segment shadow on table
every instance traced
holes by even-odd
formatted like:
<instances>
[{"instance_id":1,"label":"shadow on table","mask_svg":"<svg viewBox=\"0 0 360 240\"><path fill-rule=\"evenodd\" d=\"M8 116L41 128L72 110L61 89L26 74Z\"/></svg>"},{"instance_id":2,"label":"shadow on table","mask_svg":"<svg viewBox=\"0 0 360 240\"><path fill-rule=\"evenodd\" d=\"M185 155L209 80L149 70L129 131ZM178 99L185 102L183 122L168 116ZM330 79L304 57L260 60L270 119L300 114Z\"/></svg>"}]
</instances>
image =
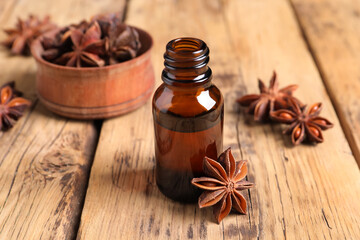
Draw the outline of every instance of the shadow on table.
<instances>
[{"instance_id":1,"label":"shadow on table","mask_svg":"<svg viewBox=\"0 0 360 240\"><path fill-rule=\"evenodd\" d=\"M186 203L186 204L174 201L164 196L157 187L155 177L155 168L143 169L138 169L134 168L123 170L124 166L120 166L116 167L115 164L112 170L112 184L122 192L121 194L123 198L131 195L136 201L145 203L148 207L153 209L162 208L171 209L171 213L175 216L189 218L189 222L193 217L194 212L200 215L208 221L215 222L215 220L212 215L212 209L210 208L200 210L197 205L197 203Z\"/></svg>"}]
</instances>

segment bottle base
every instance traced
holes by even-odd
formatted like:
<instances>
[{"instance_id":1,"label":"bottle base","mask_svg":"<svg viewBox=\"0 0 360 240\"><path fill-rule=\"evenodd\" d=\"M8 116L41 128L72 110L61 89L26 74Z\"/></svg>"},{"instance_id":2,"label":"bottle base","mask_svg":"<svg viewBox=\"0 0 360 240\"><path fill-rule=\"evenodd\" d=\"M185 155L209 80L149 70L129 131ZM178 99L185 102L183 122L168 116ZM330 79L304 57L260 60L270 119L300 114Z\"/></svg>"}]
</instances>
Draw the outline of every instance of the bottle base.
<instances>
[{"instance_id":1,"label":"bottle base","mask_svg":"<svg viewBox=\"0 0 360 240\"><path fill-rule=\"evenodd\" d=\"M156 182L159 189L165 196L175 201L183 203L196 203L198 200L198 198L201 194L201 190L190 183L193 178L201 175L201 173L197 174L192 172L186 171L176 171L174 170L161 168L160 170L158 167L156 177Z\"/></svg>"}]
</instances>

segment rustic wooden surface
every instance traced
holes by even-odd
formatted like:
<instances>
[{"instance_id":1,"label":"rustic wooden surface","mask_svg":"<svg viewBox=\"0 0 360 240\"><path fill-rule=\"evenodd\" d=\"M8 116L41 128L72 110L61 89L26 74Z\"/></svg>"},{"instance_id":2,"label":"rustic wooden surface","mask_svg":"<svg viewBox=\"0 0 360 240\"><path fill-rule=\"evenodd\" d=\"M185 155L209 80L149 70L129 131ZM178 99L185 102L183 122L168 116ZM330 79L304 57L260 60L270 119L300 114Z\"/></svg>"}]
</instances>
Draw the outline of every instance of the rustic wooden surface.
<instances>
[{"instance_id":1,"label":"rustic wooden surface","mask_svg":"<svg viewBox=\"0 0 360 240\"><path fill-rule=\"evenodd\" d=\"M360 166L360 67L360 40L360 2L351 0L334 0L330 1L326 0L313 1L309 0L292 0L295 9L315 60L323 77L324 82L341 121L343 129L355 156Z\"/></svg>"},{"instance_id":2,"label":"rustic wooden surface","mask_svg":"<svg viewBox=\"0 0 360 240\"><path fill-rule=\"evenodd\" d=\"M49 1L24 1L0 1L0 22L2 26L11 26L17 17L26 13L50 13L59 24L72 22L99 12L125 10L126 22L148 30L154 36L153 63L159 86L165 45L171 39L181 36L193 36L206 40L211 50L210 65L214 73L214 82L221 90L225 98L224 148L231 146L236 157L249 160L249 181L255 182L255 187L245 194L248 203L248 215L231 214L219 225L214 222L211 209L198 209L196 205L182 205L165 198L157 189L154 176L154 159L152 119L150 102L136 111L124 116L104 121L103 125L89 122L72 121L52 115L36 100L34 84L35 64L31 58L9 57L5 51L0 51L0 83L13 80L35 103L13 129L0 135L0 239L147 239L360 239L360 175L356 160L360 137L358 121L358 71L356 67L360 47L350 28L359 26L360 18L347 17L346 11L354 10L354 17L359 6L349 0L340 10L334 11L341 1L318 1L320 5L310 5L311 1L263 0L237 0L167 1L163 0ZM334 128L324 132L325 142L317 146L305 145L291 147L287 137L280 134L282 125L256 125L234 102L237 97L257 90L257 77L267 81L275 68L278 73L281 86L297 82L300 86L295 95L310 104L317 101L325 103L322 115L336 124ZM335 38L337 29L345 29L342 38ZM333 27L325 27L329 20ZM88 176L89 166L92 173Z\"/></svg>"},{"instance_id":3,"label":"rustic wooden surface","mask_svg":"<svg viewBox=\"0 0 360 240\"><path fill-rule=\"evenodd\" d=\"M36 69L34 60L30 57L10 57L7 52L1 49L0 54L0 85L8 81L14 80L21 91L33 101L33 105L20 120L13 129L5 133L0 132L0 239L71 239L76 236L86 190L90 170L98 138L98 133L93 122L79 121L74 121L59 117L49 112L39 103L35 93L35 79ZM28 13L32 13L41 15L50 14L57 23L64 24L80 20L90 14L94 14L100 11L114 9L114 1L90 2L73 0L59 1L45 1L34 3L34 1L0 1L0 26L10 27L14 25L18 16L27 17ZM1 39L6 36L1 32ZM86 5L86 12L82 9Z\"/></svg>"}]
</instances>

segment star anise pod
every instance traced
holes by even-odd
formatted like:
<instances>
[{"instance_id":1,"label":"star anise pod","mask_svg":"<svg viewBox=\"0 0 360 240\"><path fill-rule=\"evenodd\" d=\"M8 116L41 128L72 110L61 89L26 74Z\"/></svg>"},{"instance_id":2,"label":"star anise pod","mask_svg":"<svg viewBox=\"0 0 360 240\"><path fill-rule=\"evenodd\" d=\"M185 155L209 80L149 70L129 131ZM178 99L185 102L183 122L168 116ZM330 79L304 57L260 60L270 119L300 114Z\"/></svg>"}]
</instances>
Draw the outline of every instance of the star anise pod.
<instances>
[{"instance_id":1,"label":"star anise pod","mask_svg":"<svg viewBox=\"0 0 360 240\"><path fill-rule=\"evenodd\" d=\"M69 24L71 25L67 28L72 29L77 29L83 32L85 32L92 24L85 20L82 20L82 21L76 24Z\"/></svg>"},{"instance_id":2,"label":"star anise pod","mask_svg":"<svg viewBox=\"0 0 360 240\"><path fill-rule=\"evenodd\" d=\"M313 104L310 108L306 109L306 107L301 108L297 102L290 98L289 103L291 107L290 109L282 109L275 111L271 113L271 118L276 121L287 124L291 124L288 128L284 130L284 134L291 134L291 139L293 144L296 145L301 143L306 139L310 142L314 142L319 143L323 142L322 130L325 130L333 127L333 124L328 120L322 117L318 116L322 108L322 103L317 103Z\"/></svg>"},{"instance_id":3,"label":"star anise pod","mask_svg":"<svg viewBox=\"0 0 360 240\"><path fill-rule=\"evenodd\" d=\"M17 55L23 54L24 55L28 55L30 51L29 50L31 42L36 38L42 34L48 31L56 28L56 25L51 22L49 16L47 16L41 20L36 16L30 15L28 19L24 20L19 18L15 28L11 29L6 29L4 30L8 37L7 39L2 42L3 45L11 49L11 53Z\"/></svg>"},{"instance_id":4,"label":"star anise pod","mask_svg":"<svg viewBox=\"0 0 360 240\"><path fill-rule=\"evenodd\" d=\"M243 160L236 162L231 152L231 148L229 148L219 156L218 161L205 157L203 165L203 170L207 177L195 178L191 181L193 185L205 190L200 196L199 199L198 204L200 208L214 206L213 211L218 223L231 212L231 208L242 214L246 214L247 205L245 199L239 191L253 187L253 183L243 180L247 174L247 162Z\"/></svg>"},{"instance_id":5,"label":"star anise pod","mask_svg":"<svg viewBox=\"0 0 360 240\"><path fill-rule=\"evenodd\" d=\"M55 60L55 63L68 66L77 67L81 67L104 66L105 62L100 56L105 53L104 42L101 38L101 32L99 24L95 22L84 32L77 28L72 28L70 34L70 38L72 42L72 51L65 53Z\"/></svg>"},{"instance_id":6,"label":"star anise pod","mask_svg":"<svg viewBox=\"0 0 360 240\"><path fill-rule=\"evenodd\" d=\"M62 44L61 40L59 38L60 35L58 33L54 38L46 37L44 36L41 42L44 49L44 50L41 55L45 60L51 61L59 57L60 55L60 48Z\"/></svg>"},{"instance_id":7,"label":"star anise pod","mask_svg":"<svg viewBox=\"0 0 360 240\"><path fill-rule=\"evenodd\" d=\"M285 109L289 107L287 99L293 99L297 102L302 106L303 105L299 100L292 96L292 93L299 87L296 85L290 85L281 89L277 89L279 84L277 78L276 72L274 70L270 83L269 87L266 87L262 80L258 79L260 94L252 94L246 95L236 100L240 105L248 107L247 112L254 115L254 121L263 121L268 119L270 112L279 109Z\"/></svg>"},{"instance_id":8,"label":"star anise pod","mask_svg":"<svg viewBox=\"0 0 360 240\"><path fill-rule=\"evenodd\" d=\"M10 128L14 125L15 121L19 119L23 114L24 110L31 105L31 102L21 97L17 97L21 93L13 89L14 84L15 83L11 82L3 85L0 89L0 130L2 131L6 130Z\"/></svg>"},{"instance_id":9,"label":"star anise pod","mask_svg":"<svg viewBox=\"0 0 360 240\"><path fill-rule=\"evenodd\" d=\"M84 20L82 20L82 21L76 24L71 24L63 29L58 35L59 35L58 37L60 41L61 42L63 43L70 39L72 30L76 29L84 33L85 33L87 29L91 26L92 26L93 23L89 23L88 21Z\"/></svg>"},{"instance_id":10,"label":"star anise pod","mask_svg":"<svg viewBox=\"0 0 360 240\"><path fill-rule=\"evenodd\" d=\"M54 36L44 36L41 42L44 49L42 56L45 60L52 62L63 54L72 50L72 47L71 34L74 29L77 29L84 33L88 28L90 24L87 21L83 20L78 24L72 24L59 30Z\"/></svg>"},{"instance_id":11,"label":"star anise pod","mask_svg":"<svg viewBox=\"0 0 360 240\"><path fill-rule=\"evenodd\" d=\"M116 30L116 26L122 23L122 14L119 12L116 13L112 13L102 14L96 15L91 18L91 21L97 21L101 29L103 36L101 37L109 37L110 32Z\"/></svg>"},{"instance_id":12,"label":"star anise pod","mask_svg":"<svg viewBox=\"0 0 360 240\"><path fill-rule=\"evenodd\" d=\"M141 47L141 45L138 32L133 28L124 24L114 24L110 26L109 31L108 37L106 43L106 49L108 53L109 57L109 63L114 64L128 60L136 57L138 52Z\"/></svg>"}]
</instances>

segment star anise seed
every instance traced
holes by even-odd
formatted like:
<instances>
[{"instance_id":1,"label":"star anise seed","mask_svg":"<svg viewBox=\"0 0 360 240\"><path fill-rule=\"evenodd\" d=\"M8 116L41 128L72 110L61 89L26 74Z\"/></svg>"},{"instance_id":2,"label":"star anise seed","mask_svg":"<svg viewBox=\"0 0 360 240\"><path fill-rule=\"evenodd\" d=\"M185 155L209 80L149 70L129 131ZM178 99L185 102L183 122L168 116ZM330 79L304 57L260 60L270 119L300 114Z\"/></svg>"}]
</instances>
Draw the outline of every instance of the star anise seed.
<instances>
[{"instance_id":1,"label":"star anise seed","mask_svg":"<svg viewBox=\"0 0 360 240\"><path fill-rule=\"evenodd\" d=\"M268 119L270 112L275 110L287 108L289 107L287 99L292 99L296 101L299 105L304 106L299 100L292 96L293 92L299 87L296 85L290 85L281 89L277 89L279 84L277 78L276 72L274 70L270 83L269 88L265 86L264 82L260 79L258 80L259 84L260 94L254 94L246 95L236 100L242 106L248 107L247 112L254 115L254 121L263 121Z\"/></svg>"},{"instance_id":2,"label":"star anise seed","mask_svg":"<svg viewBox=\"0 0 360 240\"><path fill-rule=\"evenodd\" d=\"M319 143L323 142L323 138L321 130L325 130L333 127L333 124L328 120L322 117L318 116L322 108L322 103L317 103L313 104L309 109L301 108L299 104L295 101L293 99L289 99L290 109L281 109L270 113L272 119L275 121L291 125L288 128L284 130L284 134L291 134L292 143L295 145L299 144L306 139L311 142Z\"/></svg>"},{"instance_id":3,"label":"star anise seed","mask_svg":"<svg viewBox=\"0 0 360 240\"><path fill-rule=\"evenodd\" d=\"M198 203L200 208L214 206L213 211L217 221L219 224L230 212L233 209L242 214L246 214L247 205L245 199L240 191L253 187L253 183L243 180L247 174L247 162L243 160L236 162L231 152L231 148L229 148L219 156L218 161L205 157L203 164L203 170L206 176L192 179L192 184L204 190L206 190L200 195Z\"/></svg>"},{"instance_id":4,"label":"star anise seed","mask_svg":"<svg viewBox=\"0 0 360 240\"><path fill-rule=\"evenodd\" d=\"M21 93L13 89L14 84L15 83L11 82L3 85L0 89L0 130L3 131L7 130L13 126L16 120L17 120L22 116L24 111L27 107L31 105L31 102L24 98L17 96Z\"/></svg>"},{"instance_id":5,"label":"star anise seed","mask_svg":"<svg viewBox=\"0 0 360 240\"><path fill-rule=\"evenodd\" d=\"M7 39L2 42L2 44L10 49L12 54L18 55L22 54L24 55L28 55L30 51L29 52L29 47L32 41L39 36L44 33L48 31L56 28L57 26L50 21L50 17L48 16L41 20L36 16L30 15L28 19L24 20L19 18L15 28L11 29L6 29L4 30L8 37Z\"/></svg>"}]
</instances>

